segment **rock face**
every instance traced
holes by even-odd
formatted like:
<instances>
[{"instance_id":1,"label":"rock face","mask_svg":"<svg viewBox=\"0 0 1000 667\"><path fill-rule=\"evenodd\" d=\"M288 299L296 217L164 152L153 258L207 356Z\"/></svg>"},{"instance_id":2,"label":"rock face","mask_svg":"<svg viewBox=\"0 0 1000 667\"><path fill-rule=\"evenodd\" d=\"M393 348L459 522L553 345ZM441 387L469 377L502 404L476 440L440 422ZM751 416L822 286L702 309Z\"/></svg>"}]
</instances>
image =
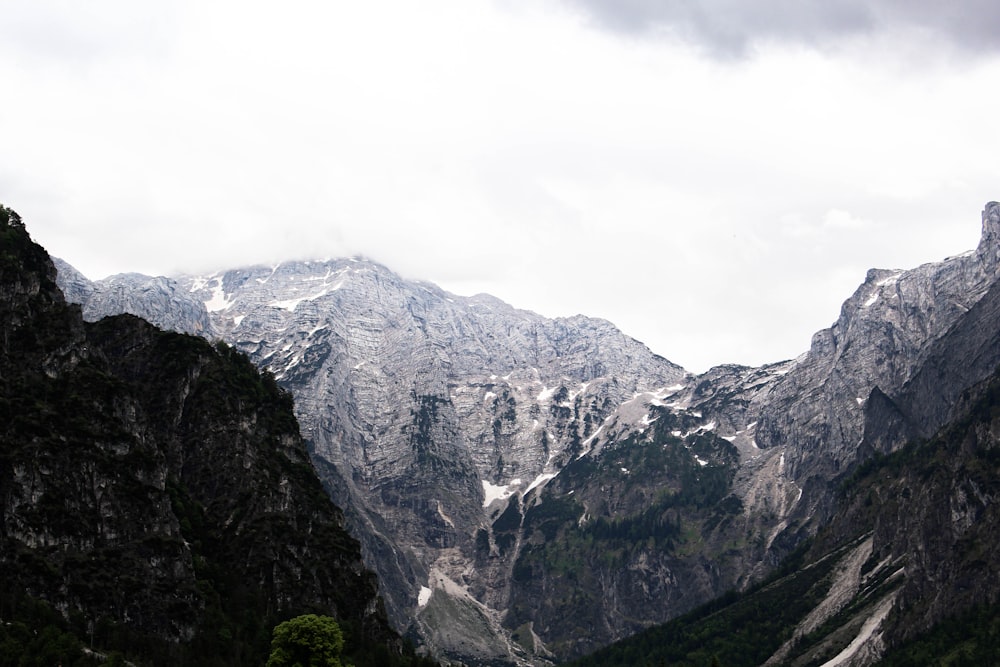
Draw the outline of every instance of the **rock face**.
<instances>
[{"instance_id":1,"label":"rock face","mask_svg":"<svg viewBox=\"0 0 1000 667\"><path fill-rule=\"evenodd\" d=\"M521 648L512 647L488 598L473 568L476 558L475 535L490 525L492 507L502 509L501 500L555 475L569 460L582 453L607 416L640 391L652 391L678 384L687 374L605 322L583 317L549 320L482 295L468 299L451 295L429 284L407 282L377 264L362 260L337 260L235 270L211 276L180 278L179 283L212 313L214 331L269 370L296 396L296 410L318 466L336 503L346 508L353 532L363 541L368 562L377 568L392 618L403 629L417 613L420 634L432 638L432 648L469 658L516 660ZM103 303L104 313L130 309L129 299ZM420 590L436 591L430 606L419 605ZM438 634L440 624L449 627L447 635Z\"/></svg>"},{"instance_id":2,"label":"rock face","mask_svg":"<svg viewBox=\"0 0 1000 667\"><path fill-rule=\"evenodd\" d=\"M54 263L58 272L60 286L69 302L81 304L84 318L89 321L95 321L108 314L129 313L142 318L163 329L211 338L216 336L205 304L180 287L176 281L165 277L151 277L134 273L118 274L92 283L65 261L55 258Z\"/></svg>"},{"instance_id":3,"label":"rock face","mask_svg":"<svg viewBox=\"0 0 1000 667\"><path fill-rule=\"evenodd\" d=\"M891 615L887 615L870 642L876 653L919 635L946 618L1000 602L1000 557L992 546L1000 526L1000 411L1000 284L995 284L939 338L930 345L905 384L888 394L879 391L865 407L864 447L880 455L854 474L854 480L813 551L818 554L839 542L867 533L872 543L871 563L891 563L898 574L885 598L892 597Z\"/></svg>"},{"instance_id":4,"label":"rock face","mask_svg":"<svg viewBox=\"0 0 1000 667\"><path fill-rule=\"evenodd\" d=\"M989 631L1000 617L1000 556L994 546L1000 522L1000 358L997 336L1000 325L1000 289L996 284L935 343L907 382L890 396L875 390L864 408L864 442L876 454L843 480L832 515L820 530L799 566L786 577L751 594L734 604L757 609L767 609L766 595L778 599L771 607L796 605L803 598L810 603L784 626L772 625L771 634L788 637L763 665L837 664L862 667L889 656L892 664L944 664L947 656L961 655L969 664L995 664L998 656L995 638ZM591 664L634 664L637 655L652 663L663 656L651 637L644 651L627 653L626 647L617 647L616 657L631 656L628 661L595 655ZM712 650L741 629L724 625L711 631L707 622L686 629L686 635L702 637ZM950 620L951 629L908 655L908 643ZM829 574L807 588L796 584L807 572L826 569Z\"/></svg>"},{"instance_id":5,"label":"rock face","mask_svg":"<svg viewBox=\"0 0 1000 667\"><path fill-rule=\"evenodd\" d=\"M831 328L817 333L810 349L798 359L758 368L721 366L695 378L602 321L584 318L549 320L486 297L459 298L428 284L404 281L383 267L363 260L340 260L238 269L203 277L178 277L170 294L186 293L210 312L212 331L249 355L296 396L296 409L318 469L381 579L392 619L441 653L471 662L517 663L575 656L677 615L733 587L744 587L776 566L792 549L836 515L839 480L872 455L897 450L912 434L931 435L952 415L965 390L992 374L997 341L975 337L990 321L987 308L1000 264L1000 205L989 203L983 215L983 239L975 252L909 270L871 270ZM123 309L123 299L102 305L103 313Z\"/></svg>"},{"instance_id":6,"label":"rock face","mask_svg":"<svg viewBox=\"0 0 1000 667\"><path fill-rule=\"evenodd\" d=\"M934 344L985 295L997 279L1000 224L1000 205L990 202L983 214L983 233L979 247L973 252L906 271L871 270L858 290L844 304L836 324L814 335L811 348L773 388L760 408L756 436L761 448L785 448L788 475L803 487L805 497L796 517L824 516L827 481L849 470L857 462L864 429L864 408L872 393L894 394L922 367Z\"/></svg>"},{"instance_id":7,"label":"rock face","mask_svg":"<svg viewBox=\"0 0 1000 667\"><path fill-rule=\"evenodd\" d=\"M94 284L68 263L58 258L50 258L57 272L59 287L68 303L85 305L94 291ZM116 314L123 311L116 305L114 309Z\"/></svg>"},{"instance_id":8,"label":"rock face","mask_svg":"<svg viewBox=\"0 0 1000 667\"><path fill-rule=\"evenodd\" d=\"M0 532L0 607L6 619L43 602L67 618L72 631L104 650L119 650L148 664L250 664L265 659L270 630L276 619L311 610L331 614L358 633L358 639L398 650L398 637L391 631L377 594L376 577L363 566L359 546L343 529L344 515L330 502L314 472L293 414L291 397L235 350L190 336L164 332L128 314L85 324L79 306L67 304L55 283L56 271L44 250L32 243L15 213L0 208Z\"/></svg>"},{"instance_id":9,"label":"rock face","mask_svg":"<svg viewBox=\"0 0 1000 667\"><path fill-rule=\"evenodd\" d=\"M798 509L804 494L789 506L775 529L789 535L797 519L819 530L809 549L783 568L785 575L725 604L720 602L693 617L658 627L580 661L579 665L700 664L713 656L723 664L805 665L811 664L870 665L948 619L958 617L962 624L934 647L891 664L937 664L937 660L960 654L976 664L994 664L998 652L988 629L1000 615L1000 558L993 547L1000 524L1000 319L1000 284L985 278L995 265L996 206L990 205L985 215L983 243L975 254L893 275L919 292L947 300L964 297L963 306L928 325L936 302L895 298L885 316L904 311L938 336L909 347L911 365L876 363L866 372L863 360L876 360L888 341L917 340L904 319L878 327L866 311L877 303L872 289L888 274L875 272L846 306L839 321L841 346L856 348L833 361L824 342L837 337L821 331L809 357L800 358L767 392L752 397L748 404L778 402L813 418L811 423L785 419L791 433L815 439L816 430L835 422L859 441L849 454L845 443L821 438L822 447L797 451L792 441L775 446L786 455L786 472L812 485L818 511L810 516ZM839 409L829 389L849 387L847 376L868 394L849 409ZM807 394L801 403L789 403L783 382L792 382ZM733 487L749 508L759 506L737 481ZM957 286L955 275L969 276L972 298ZM851 474L824 477L838 460ZM825 377L814 373L824 358L832 371ZM811 391L832 401L823 412ZM799 461L799 471L788 470L788 461Z\"/></svg>"},{"instance_id":10,"label":"rock face","mask_svg":"<svg viewBox=\"0 0 1000 667\"><path fill-rule=\"evenodd\" d=\"M844 665L868 665L885 653L926 632L944 620L990 608L995 619L1000 598L1000 557L993 545L1000 526L1000 438L1000 375L995 370L983 381L966 388L955 404L954 418L927 440L913 440L887 457L875 459L853 476L835 513L811 551L815 560L849 540L865 540L868 548L860 574L828 617L841 612L841 627L867 627L867 634L856 630L848 645L833 632L813 651L842 652ZM922 393L910 383L893 401L904 414L920 405L912 399ZM869 418L866 437L879 438L885 429L894 433L897 424ZM979 329L979 340L993 339L1000 322L993 304L990 329ZM953 363L965 358L960 345L948 355Z\"/></svg>"},{"instance_id":11,"label":"rock face","mask_svg":"<svg viewBox=\"0 0 1000 667\"><path fill-rule=\"evenodd\" d=\"M563 468L614 409L637 391L676 384L685 373L605 322L584 317L551 321L483 295L465 300L427 284L406 282L380 265L361 260L337 260L231 271L214 276L180 280L212 309L216 330L276 377L295 394L298 414L335 501L351 511L352 529L364 542L370 562L378 569L393 618L403 628L414 616L435 650L477 659L515 659L519 648L511 648L488 600L473 591L483 589L473 569L476 532L489 525L492 498L522 490ZM436 591L429 605L419 606L420 590Z\"/></svg>"}]
</instances>

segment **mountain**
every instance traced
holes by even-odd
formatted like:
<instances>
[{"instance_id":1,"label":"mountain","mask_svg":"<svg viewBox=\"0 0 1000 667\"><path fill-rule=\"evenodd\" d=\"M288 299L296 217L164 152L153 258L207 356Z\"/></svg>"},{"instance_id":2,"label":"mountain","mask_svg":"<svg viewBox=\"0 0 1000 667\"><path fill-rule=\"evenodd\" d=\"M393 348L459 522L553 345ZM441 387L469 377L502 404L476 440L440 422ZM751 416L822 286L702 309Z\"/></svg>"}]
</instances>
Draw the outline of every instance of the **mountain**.
<instances>
[{"instance_id":1,"label":"mountain","mask_svg":"<svg viewBox=\"0 0 1000 667\"><path fill-rule=\"evenodd\" d=\"M163 329L211 338L216 337L211 320L204 304L184 289L174 280L163 277L151 277L136 273L120 274L92 282L69 264L58 258L52 258L58 273L60 288L69 302L83 305L84 320L95 321L108 314L128 313L142 318Z\"/></svg>"},{"instance_id":2,"label":"mountain","mask_svg":"<svg viewBox=\"0 0 1000 667\"><path fill-rule=\"evenodd\" d=\"M44 250L32 242L16 212L0 207L0 568L4 572L0 589L0 644L5 658L24 658L62 660L91 665L99 654L83 655L83 643L102 653L117 651L144 664L261 664L266 657L272 625L297 613L318 612L334 616L346 629L359 656L374 651L399 656L401 641L387 623L374 574L363 566L359 545L344 529L344 515L334 506L317 478L294 417L291 396L229 345L160 330L135 316L122 315L87 324L79 306L68 304L56 284L56 269Z\"/></svg>"},{"instance_id":3,"label":"mountain","mask_svg":"<svg viewBox=\"0 0 1000 667\"><path fill-rule=\"evenodd\" d=\"M671 665L707 664L713 658L726 665L891 664L996 664L1000 657L995 633L1000 626L1000 561L994 541L1000 525L1000 390L1000 285L995 285L928 349L911 378L890 396L876 389L864 406L864 442L874 455L841 479L833 514L812 541L767 582L741 595L730 595L673 622L616 644L574 664L608 667L641 663Z\"/></svg>"},{"instance_id":4,"label":"mountain","mask_svg":"<svg viewBox=\"0 0 1000 667\"><path fill-rule=\"evenodd\" d=\"M488 527L508 496L543 482L585 449L587 440L613 410L642 391L666 393L686 377L682 369L659 357L606 322L582 317L553 320L513 308L489 296L457 297L428 284L407 282L373 262L355 259L238 269L210 276L176 279L212 313L214 331L274 374L296 397L296 410L318 466L336 503L348 509L352 532L364 543L368 562L377 569L392 618L404 629L415 614L430 619L420 635L434 636L436 626L447 626L454 637L438 637L431 646L450 650L471 642L484 643L472 657L514 659L521 649L511 645L489 600L472 586L477 532ZM123 275L112 280L149 284L149 279ZM128 311L133 302L122 301L109 312ZM432 604L420 605L432 590L437 594Z\"/></svg>"},{"instance_id":5,"label":"mountain","mask_svg":"<svg viewBox=\"0 0 1000 667\"><path fill-rule=\"evenodd\" d=\"M1000 205L990 202L982 215L983 235L976 251L908 270L871 270L830 328L816 334L809 350L797 359L755 368L726 365L695 377L599 320L582 317L550 320L487 297L458 298L426 283L405 281L384 267L362 259L300 262L165 279L163 284L138 275L117 280L162 287L159 304L183 297L200 303L171 316L189 327L204 307L214 334L247 354L292 393L314 463L382 583L392 623L442 654L478 664L536 664L576 657L686 612L733 589L748 591L842 511L841 484L860 464L897 450L915 436L930 437L958 414L966 391L991 376L995 344L974 334L997 330L983 307L996 282L1000 252ZM92 317L129 308L124 299L105 301Z\"/></svg>"},{"instance_id":6,"label":"mountain","mask_svg":"<svg viewBox=\"0 0 1000 667\"><path fill-rule=\"evenodd\" d=\"M676 385L685 375L682 370L625 336L607 322L580 317L552 321L486 297L461 298L424 283L406 282L380 265L365 260L338 260L229 271L215 276L180 279L211 308L217 332L276 376L297 398L298 415L336 503L352 510L352 532L362 538L369 561L378 571L393 618L401 628L416 616L418 632L437 651L467 659L516 660L521 652L501 626L497 588L481 579L476 567L476 534L489 527L505 496L543 482L579 453L610 412L637 392Z\"/></svg>"},{"instance_id":7,"label":"mountain","mask_svg":"<svg viewBox=\"0 0 1000 667\"><path fill-rule=\"evenodd\" d=\"M936 342L986 294L997 278L1000 223L1000 206L992 202L983 213L983 236L976 251L907 271L872 270L853 296L846 301L834 326L815 335L809 352L783 382L777 385L760 412L757 438L759 445L773 449L790 445L786 461L791 475L804 484L804 493L811 499L811 479L824 480L843 472L857 459L857 445L862 439L866 403L875 387L888 395L901 388L922 365Z\"/></svg>"}]
</instances>

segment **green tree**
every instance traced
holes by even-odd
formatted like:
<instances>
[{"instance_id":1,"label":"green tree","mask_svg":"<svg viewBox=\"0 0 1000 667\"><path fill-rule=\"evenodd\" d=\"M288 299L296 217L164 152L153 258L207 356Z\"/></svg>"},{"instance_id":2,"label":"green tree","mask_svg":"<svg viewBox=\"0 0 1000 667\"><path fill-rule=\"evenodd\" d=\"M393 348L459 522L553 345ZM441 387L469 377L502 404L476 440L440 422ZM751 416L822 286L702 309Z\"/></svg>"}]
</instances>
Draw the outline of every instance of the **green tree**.
<instances>
[{"instance_id":1,"label":"green tree","mask_svg":"<svg viewBox=\"0 0 1000 667\"><path fill-rule=\"evenodd\" d=\"M332 617L309 614L300 616L281 623L274 628L270 655L266 667L342 667L340 656L345 642L341 629Z\"/></svg>"}]
</instances>

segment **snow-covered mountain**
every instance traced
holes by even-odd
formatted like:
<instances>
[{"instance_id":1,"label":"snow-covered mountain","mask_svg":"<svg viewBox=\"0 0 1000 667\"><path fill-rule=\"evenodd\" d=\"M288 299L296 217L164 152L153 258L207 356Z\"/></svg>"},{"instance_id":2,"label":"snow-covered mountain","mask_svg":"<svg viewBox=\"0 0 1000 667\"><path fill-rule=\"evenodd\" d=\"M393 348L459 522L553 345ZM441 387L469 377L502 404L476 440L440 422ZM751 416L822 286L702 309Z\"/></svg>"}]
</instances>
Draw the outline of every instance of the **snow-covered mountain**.
<instances>
[{"instance_id":1,"label":"snow-covered mountain","mask_svg":"<svg viewBox=\"0 0 1000 667\"><path fill-rule=\"evenodd\" d=\"M910 270L871 271L830 329L817 333L810 350L795 360L758 368L719 366L696 378L600 320L582 317L551 320L485 296L457 297L429 284L405 281L384 267L362 259L288 263L161 280L126 274L89 287L74 276L71 284L88 317L135 309L162 326L220 337L242 350L294 394L299 420L325 484L364 546L367 562L378 572L391 618L442 654L477 662L517 663L578 655L672 616L764 574L833 513L836 480L877 449L892 448L899 443L865 443L865 404L874 397L899 393L933 347L996 282L1000 249L1000 205L989 203L983 215L983 238L977 251ZM952 383L977 382L976 370ZM943 407L929 421L947 418Z\"/></svg>"}]
</instances>

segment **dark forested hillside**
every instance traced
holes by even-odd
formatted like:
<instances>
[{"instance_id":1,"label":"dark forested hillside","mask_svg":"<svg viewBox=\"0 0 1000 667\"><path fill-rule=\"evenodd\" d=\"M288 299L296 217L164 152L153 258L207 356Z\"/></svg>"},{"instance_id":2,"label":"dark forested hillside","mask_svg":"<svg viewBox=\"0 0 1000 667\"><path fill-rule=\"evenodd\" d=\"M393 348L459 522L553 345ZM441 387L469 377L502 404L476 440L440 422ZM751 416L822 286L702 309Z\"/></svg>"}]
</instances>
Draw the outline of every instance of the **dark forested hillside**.
<instances>
[{"instance_id":1,"label":"dark forested hillside","mask_svg":"<svg viewBox=\"0 0 1000 667\"><path fill-rule=\"evenodd\" d=\"M275 622L303 612L327 613L340 621L359 664L373 664L375 654L398 663L402 643L388 626L373 574L362 566L358 543L342 529L343 517L319 483L300 436L290 396L234 349L187 335L166 333L133 316L116 316L91 325L83 322L79 307L66 304L55 283L55 270L45 250L32 242L16 212L0 207L0 580L0 664L89 664L115 652L138 664L262 664Z\"/></svg>"}]
</instances>

